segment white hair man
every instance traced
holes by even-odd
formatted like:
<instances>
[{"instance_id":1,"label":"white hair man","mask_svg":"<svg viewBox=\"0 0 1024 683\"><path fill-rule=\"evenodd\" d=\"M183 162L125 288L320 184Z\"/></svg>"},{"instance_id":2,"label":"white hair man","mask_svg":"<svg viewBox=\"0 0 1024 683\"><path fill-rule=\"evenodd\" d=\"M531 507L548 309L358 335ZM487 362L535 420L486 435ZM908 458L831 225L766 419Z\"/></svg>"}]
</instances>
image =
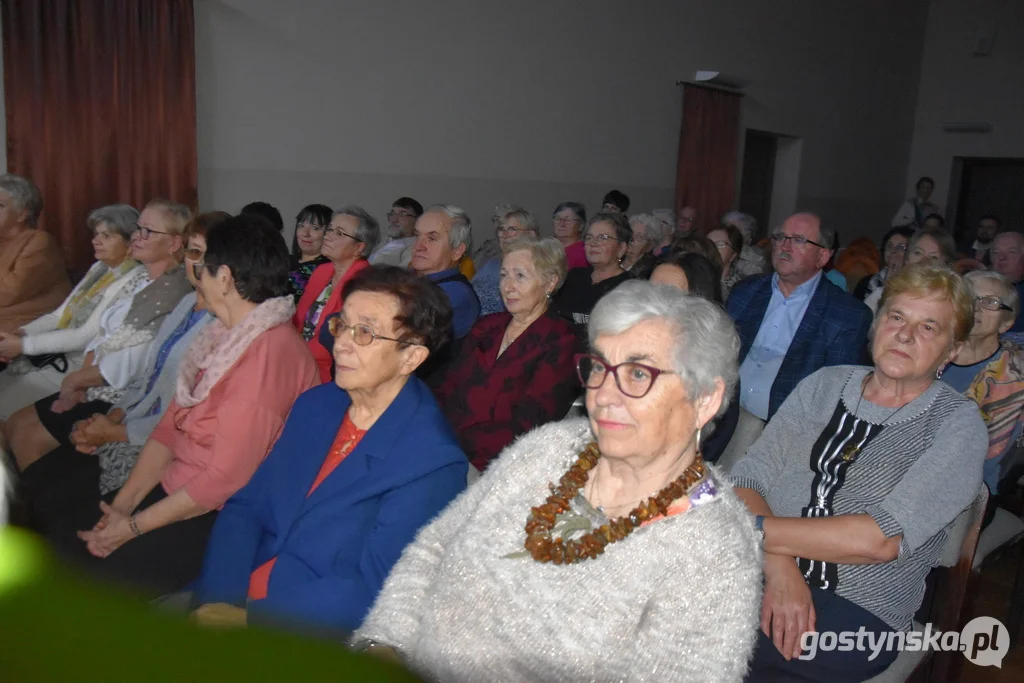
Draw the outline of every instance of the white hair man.
<instances>
[{"instance_id":1,"label":"white hair man","mask_svg":"<svg viewBox=\"0 0 1024 683\"><path fill-rule=\"evenodd\" d=\"M432 280L444 290L450 301L453 311L453 334L455 338L460 338L467 334L480 315L480 302L468 279L459 272L458 264L471 245L471 222L467 214L460 208L449 205L434 205L427 208L423 215L418 218L414 227L415 242L409 268L413 271Z\"/></svg>"}]
</instances>

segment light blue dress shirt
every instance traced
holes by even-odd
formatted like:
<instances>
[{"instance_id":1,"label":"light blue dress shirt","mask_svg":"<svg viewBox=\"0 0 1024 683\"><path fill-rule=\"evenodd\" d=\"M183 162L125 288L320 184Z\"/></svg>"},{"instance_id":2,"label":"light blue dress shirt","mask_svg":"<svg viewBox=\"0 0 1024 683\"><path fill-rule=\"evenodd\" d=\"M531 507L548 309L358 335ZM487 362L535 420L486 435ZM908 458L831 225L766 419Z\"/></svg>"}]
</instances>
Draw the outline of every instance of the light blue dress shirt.
<instances>
[{"instance_id":1,"label":"light blue dress shirt","mask_svg":"<svg viewBox=\"0 0 1024 683\"><path fill-rule=\"evenodd\" d=\"M740 403L742 407L762 420L766 420L769 412L770 391L788 350L795 336L812 297L823 275L820 270L815 276L795 289L788 298L784 296L778 286L778 274L773 275L771 283L772 295L756 337L739 371L742 389Z\"/></svg>"}]
</instances>

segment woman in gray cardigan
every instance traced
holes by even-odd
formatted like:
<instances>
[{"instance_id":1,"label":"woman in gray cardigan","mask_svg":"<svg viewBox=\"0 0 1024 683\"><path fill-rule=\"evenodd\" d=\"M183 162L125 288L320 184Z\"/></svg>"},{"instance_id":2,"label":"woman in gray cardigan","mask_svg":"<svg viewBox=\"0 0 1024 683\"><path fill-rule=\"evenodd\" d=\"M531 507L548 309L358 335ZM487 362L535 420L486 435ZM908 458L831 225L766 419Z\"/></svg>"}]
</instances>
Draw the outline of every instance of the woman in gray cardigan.
<instances>
[{"instance_id":1,"label":"woman in gray cardigan","mask_svg":"<svg viewBox=\"0 0 1024 683\"><path fill-rule=\"evenodd\" d=\"M568 420L536 429L508 447L482 477L416 537L390 575L374 607L352 641L355 647L386 655L397 652L409 667L430 678L447 681L741 681L754 645L760 593L760 559L752 523L741 502L701 458L697 447L702 427L723 410L737 378L738 338L730 321L717 306L669 287L631 280L600 299L588 321L592 353L578 357L578 371L585 386L589 420Z\"/></svg>"},{"instance_id":2,"label":"woman in gray cardigan","mask_svg":"<svg viewBox=\"0 0 1024 683\"><path fill-rule=\"evenodd\" d=\"M765 584L759 642L748 681L828 680L832 683L867 680L887 669L898 653L869 646L870 639L911 628L913 614L921 604L927 572L938 563L953 520L980 494L988 432L975 404L935 378L956 355L974 324L974 298L960 277L945 269L919 265L905 268L887 282L873 330L874 367L840 366L821 369L800 383L731 474L736 491L754 515L763 540ZM801 652L812 644L801 636L809 631L856 634L864 649Z\"/></svg>"}]
</instances>

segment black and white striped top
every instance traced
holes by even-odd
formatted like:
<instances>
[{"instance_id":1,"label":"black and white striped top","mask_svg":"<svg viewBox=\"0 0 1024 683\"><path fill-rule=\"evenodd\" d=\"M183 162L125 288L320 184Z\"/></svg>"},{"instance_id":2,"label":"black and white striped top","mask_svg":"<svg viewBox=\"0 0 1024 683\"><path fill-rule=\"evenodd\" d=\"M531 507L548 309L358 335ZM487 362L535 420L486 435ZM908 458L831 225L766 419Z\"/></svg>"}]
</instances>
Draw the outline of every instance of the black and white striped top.
<instances>
[{"instance_id":1,"label":"black and white striped top","mask_svg":"<svg viewBox=\"0 0 1024 683\"><path fill-rule=\"evenodd\" d=\"M897 411L860 399L862 383L872 368L856 366L840 366L821 369L801 382L780 408L759 439L735 467L731 476L734 485L758 490L776 515L794 517L868 513L888 537L902 535L898 559L883 564L841 565L799 560L809 584L827 588L873 613L895 629L909 629L924 592L924 577L939 560L949 527L959 513L974 501L982 484L982 468L988 444L987 430L976 405L941 382L935 382L918 398ZM856 453L846 447L858 446Z\"/></svg>"}]
</instances>

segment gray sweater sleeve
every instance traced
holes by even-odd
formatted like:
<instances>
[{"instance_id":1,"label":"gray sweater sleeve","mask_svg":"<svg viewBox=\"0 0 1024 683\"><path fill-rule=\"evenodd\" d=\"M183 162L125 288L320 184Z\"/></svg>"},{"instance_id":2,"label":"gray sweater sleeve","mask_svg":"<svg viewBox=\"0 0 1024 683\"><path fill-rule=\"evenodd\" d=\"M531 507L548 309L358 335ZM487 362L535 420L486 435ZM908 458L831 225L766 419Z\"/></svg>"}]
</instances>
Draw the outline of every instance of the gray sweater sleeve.
<instances>
[{"instance_id":1,"label":"gray sweater sleeve","mask_svg":"<svg viewBox=\"0 0 1024 683\"><path fill-rule=\"evenodd\" d=\"M988 447L988 431L974 402L964 402L948 419L943 421L930 447L910 468L884 500L866 510L888 537L902 534L898 560L921 546L955 519L958 514L972 503L980 490L982 479L982 467Z\"/></svg>"},{"instance_id":2,"label":"gray sweater sleeve","mask_svg":"<svg viewBox=\"0 0 1024 683\"><path fill-rule=\"evenodd\" d=\"M801 381L785 400L765 428L762 434L748 450L745 456L738 461L731 472L730 479L733 486L752 489L768 500L768 490L775 488L789 458L794 456L791 437L807 429L806 416L824 410L832 410L832 405L822 408L826 399L818 389L823 386L821 379L823 371L819 370Z\"/></svg>"}]
</instances>

